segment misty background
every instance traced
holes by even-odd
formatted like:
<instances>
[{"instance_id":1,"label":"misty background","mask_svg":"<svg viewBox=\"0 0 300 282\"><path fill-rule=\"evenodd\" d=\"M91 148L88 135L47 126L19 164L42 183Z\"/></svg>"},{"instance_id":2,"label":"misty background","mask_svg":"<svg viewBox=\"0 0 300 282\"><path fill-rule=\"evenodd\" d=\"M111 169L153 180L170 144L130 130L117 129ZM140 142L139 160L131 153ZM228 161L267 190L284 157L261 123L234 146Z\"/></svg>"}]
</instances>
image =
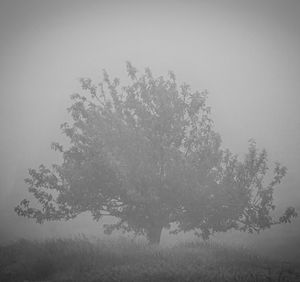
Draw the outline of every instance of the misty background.
<instances>
[{"instance_id":1,"label":"misty background","mask_svg":"<svg viewBox=\"0 0 300 282\"><path fill-rule=\"evenodd\" d=\"M266 148L271 162L278 161L288 167L288 173L273 195L279 212L288 206L294 206L300 213L300 175L299 171L300 155L300 97L299 93L300 85L300 1L293 1L66 1L8 0L0 2L0 207L0 244L21 238L47 238L55 236L69 236L81 233L104 237L101 227L86 214L70 222L56 222L39 225L32 220L19 217L14 213L14 207L28 194L24 180L28 175L28 168L35 168L42 163L46 165L61 161L59 155L49 148L52 141L65 141L60 130L60 124L68 119L66 108L71 104L69 95L79 90L78 77L101 78L103 67L112 76L121 78L121 84L126 82L125 61L129 61L140 71L149 66L155 76L166 75L169 70L174 71L178 81L190 84L193 90L209 90L208 103L211 107L216 131L221 134L224 147L242 156L247 150L249 138L254 138L259 148ZM300 251L295 247L300 246L300 221L298 217L292 224L276 226L257 235L253 235L231 232L215 236L215 240L252 247L258 251L279 257L300 259ZM191 234L172 236L163 233L162 245L193 238Z\"/></svg>"}]
</instances>

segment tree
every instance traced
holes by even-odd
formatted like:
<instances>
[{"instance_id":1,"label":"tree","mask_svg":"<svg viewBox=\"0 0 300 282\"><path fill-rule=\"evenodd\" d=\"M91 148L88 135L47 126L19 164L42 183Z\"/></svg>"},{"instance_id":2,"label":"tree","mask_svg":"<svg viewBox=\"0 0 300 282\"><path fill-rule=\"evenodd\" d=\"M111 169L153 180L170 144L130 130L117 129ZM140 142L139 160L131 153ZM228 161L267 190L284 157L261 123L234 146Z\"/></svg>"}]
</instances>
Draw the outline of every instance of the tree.
<instances>
[{"instance_id":1,"label":"tree","mask_svg":"<svg viewBox=\"0 0 300 282\"><path fill-rule=\"evenodd\" d=\"M88 77L80 80L82 93L71 95L73 103L68 110L73 122L61 124L62 131L68 138L70 143L66 149L58 143L53 143L52 148L62 154L63 160L60 165L56 164L49 169L42 165L37 169L29 169L29 177L25 181L29 186L29 190L39 202L39 207L32 207L26 198L14 209L18 215L34 218L39 223L52 220L71 219L88 210L96 221L107 215L118 218L118 223L105 226L105 232L109 233L116 229L146 235L150 244L159 243L162 229L174 227L171 232L187 231L194 230L196 234L206 239L215 232L226 231L232 228L247 232L259 231L277 223L288 222L296 215L295 209L291 207L277 220L270 214L275 207L273 203L273 190L275 185L279 184L286 173L286 168L276 163L273 178L269 184L265 184L267 169L267 154L265 150L259 151L254 141L250 141L249 150L243 161L228 151L221 149L221 138L213 129L213 123L210 117L210 109L206 104L207 92L192 92L186 83L178 87L174 74L170 72L167 79L162 77L154 78L149 68L142 75L128 62L127 71L130 81L129 86L121 87L118 79L111 79L104 70L102 82L96 85Z\"/></svg>"}]
</instances>

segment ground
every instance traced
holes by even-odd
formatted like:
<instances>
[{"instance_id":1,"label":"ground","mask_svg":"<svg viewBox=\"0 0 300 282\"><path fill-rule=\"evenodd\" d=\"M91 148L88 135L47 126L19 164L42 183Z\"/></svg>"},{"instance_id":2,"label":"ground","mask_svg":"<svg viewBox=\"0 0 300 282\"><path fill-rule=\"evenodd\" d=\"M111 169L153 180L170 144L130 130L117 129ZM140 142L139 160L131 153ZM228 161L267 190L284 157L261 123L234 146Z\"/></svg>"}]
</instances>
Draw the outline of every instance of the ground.
<instances>
[{"instance_id":1,"label":"ground","mask_svg":"<svg viewBox=\"0 0 300 282\"><path fill-rule=\"evenodd\" d=\"M83 237L68 239L54 239L43 241L35 241L21 240L11 244L0 247L0 281L94 281L221 281L300 281L300 273L293 263L272 260L258 256L246 249L230 247L221 244L198 242L181 244L171 247L148 246L141 243L135 243L124 239L114 240L100 240L93 242Z\"/></svg>"}]
</instances>

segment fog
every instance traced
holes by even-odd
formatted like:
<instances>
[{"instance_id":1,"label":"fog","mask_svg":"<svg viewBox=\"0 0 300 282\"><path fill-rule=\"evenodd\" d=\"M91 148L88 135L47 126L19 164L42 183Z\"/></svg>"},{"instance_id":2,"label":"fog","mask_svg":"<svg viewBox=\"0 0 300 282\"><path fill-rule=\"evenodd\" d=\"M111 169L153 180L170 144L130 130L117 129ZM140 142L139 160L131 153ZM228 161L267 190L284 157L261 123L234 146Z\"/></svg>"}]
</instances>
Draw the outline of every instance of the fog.
<instances>
[{"instance_id":1,"label":"fog","mask_svg":"<svg viewBox=\"0 0 300 282\"><path fill-rule=\"evenodd\" d=\"M68 118L66 109L70 104L69 95L79 90L78 78L88 76L99 80L104 68L113 76L126 80L125 62L130 61L138 70L143 71L145 67L150 67L155 76L166 75L169 70L174 71L179 82L187 82L195 90L207 89L209 93L208 99L216 129L222 136L223 146L240 155L246 152L249 138L254 138L259 148L267 148L270 161L278 161L288 168L287 176L275 192L275 201L280 212L287 206L295 206L299 212L300 194L299 190L300 178L299 170L300 154L300 117L299 113L300 65L300 2L295 1L54 1L6 1L0 2L0 128L1 132L0 147L0 242L6 242L20 238L42 238L54 236L67 236L80 233L102 236L101 228L85 215L72 222L50 223L39 225L28 219L18 217L13 209L28 193L23 179L27 177L28 168L36 168L40 163L49 164L60 161L59 156L49 148L52 141L65 141L58 126ZM216 240L249 245L266 253L287 255L293 248L288 244L291 240L299 246L300 224L298 218L293 224L280 226L264 232L260 235L220 234ZM192 234L173 236L163 235L163 244L192 238ZM290 256L300 258L300 253L295 251Z\"/></svg>"}]
</instances>

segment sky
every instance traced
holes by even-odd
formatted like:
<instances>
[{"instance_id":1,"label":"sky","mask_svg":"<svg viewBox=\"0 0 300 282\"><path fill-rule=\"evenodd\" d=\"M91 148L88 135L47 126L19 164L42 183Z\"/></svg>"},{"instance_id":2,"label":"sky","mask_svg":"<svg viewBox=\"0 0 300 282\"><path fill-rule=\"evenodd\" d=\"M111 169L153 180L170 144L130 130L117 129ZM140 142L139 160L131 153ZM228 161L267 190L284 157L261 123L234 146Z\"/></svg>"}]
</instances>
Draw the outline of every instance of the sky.
<instances>
[{"instance_id":1,"label":"sky","mask_svg":"<svg viewBox=\"0 0 300 282\"><path fill-rule=\"evenodd\" d=\"M156 76L166 75L169 70L174 71L179 82L186 82L195 90L209 90L208 103L211 107L216 130L221 134L224 147L242 156L246 152L249 138L254 138L259 148L266 148L271 162L278 161L288 167L288 173L275 195L275 201L281 207L292 205L300 206L300 176L299 171L300 153L300 94L300 53L300 1L226 1L71 1L5 0L0 2L0 177L0 200L1 220L7 224L6 235L17 231L12 227L23 222L13 214L13 207L27 191L22 179L27 176L28 168L58 160L57 155L50 150L50 142L62 139L59 125L68 118L66 109L70 104L70 95L79 90L78 77L91 77L99 80L103 69L113 76L125 79L125 62L129 61L140 71L149 66Z\"/></svg>"}]
</instances>

